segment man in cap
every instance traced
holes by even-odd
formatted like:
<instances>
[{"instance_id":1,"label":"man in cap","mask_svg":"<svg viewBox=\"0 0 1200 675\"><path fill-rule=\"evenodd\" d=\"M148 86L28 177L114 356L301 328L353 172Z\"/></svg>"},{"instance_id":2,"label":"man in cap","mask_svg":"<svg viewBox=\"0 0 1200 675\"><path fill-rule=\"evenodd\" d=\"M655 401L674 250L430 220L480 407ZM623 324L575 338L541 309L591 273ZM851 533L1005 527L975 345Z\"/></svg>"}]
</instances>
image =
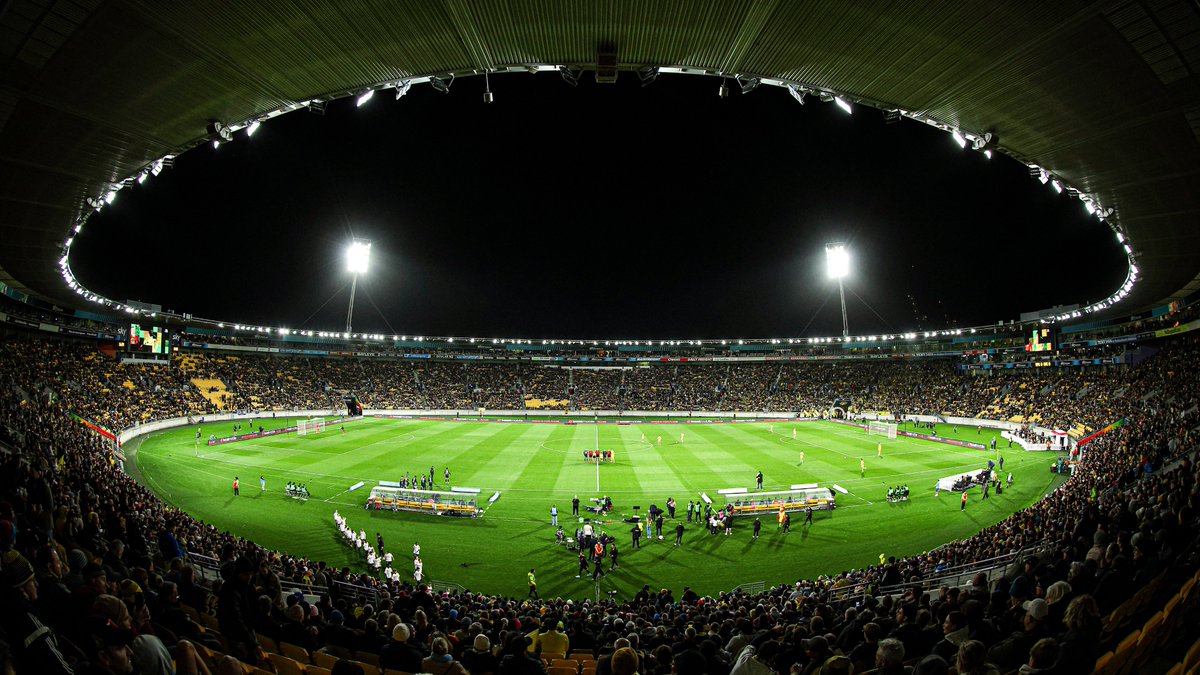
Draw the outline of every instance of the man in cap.
<instances>
[{"instance_id":1,"label":"man in cap","mask_svg":"<svg viewBox=\"0 0 1200 675\"><path fill-rule=\"evenodd\" d=\"M129 673L134 672L132 643L135 636L131 629L124 628L101 616L94 616L89 619L87 651L90 664L89 674L103 675Z\"/></svg>"},{"instance_id":2,"label":"man in cap","mask_svg":"<svg viewBox=\"0 0 1200 675\"><path fill-rule=\"evenodd\" d=\"M1049 614L1049 606L1043 598L1036 598L1022 603L1021 607L1025 610L1022 628L993 646L988 652L988 661L997 665L1002 673L1017 669L1028 660L1030 649L1042 638L1048 637L1045 622Z\"/></svg>"},{"instance_id":3,"label":"man in cap","mask_svg":"<svg viewBox=\"0 0 1200 675\"><path fill-rule=\"evenodd\" d=\"M5 551L0 566L0 603L5 609L0 615L0 627L13 648L18 672L31 672L69 675L74 671L59 650L54 630L43 623L35 608L38 597L38 585L32 565L16 550Z\"/></svg>"}]
</instances>

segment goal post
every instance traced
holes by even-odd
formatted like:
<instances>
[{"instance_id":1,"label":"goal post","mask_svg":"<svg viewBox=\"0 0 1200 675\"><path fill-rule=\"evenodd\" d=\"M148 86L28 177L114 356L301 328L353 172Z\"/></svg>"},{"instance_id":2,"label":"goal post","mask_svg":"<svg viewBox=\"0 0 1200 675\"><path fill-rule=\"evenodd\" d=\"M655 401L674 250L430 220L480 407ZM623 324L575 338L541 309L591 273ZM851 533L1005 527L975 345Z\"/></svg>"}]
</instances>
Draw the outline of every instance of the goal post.
<instances>
[{"instance_id":1,"label":"goal post","mask_svg":"<svg viewBox=\"0 0 1200 675\"><path fill-rule=\"evenodd\" d=\"M317 433L325 431L325 422L324 418L313 418L311 419L303 419L298 422L297 429L297 435L306 435L310 433Z\"/></svg>"},{"instance_id":2,"label":"goal post","mask_svg":"<svg viewBox=\"0 0 1200 675\"><path fill-rule=\"evenodd\" d=\"M875 420L868 423L868 436L885 436L889 439L895 439L897 436L898 425L895 423L884 422Z\"/></svg>"}]
</instances>

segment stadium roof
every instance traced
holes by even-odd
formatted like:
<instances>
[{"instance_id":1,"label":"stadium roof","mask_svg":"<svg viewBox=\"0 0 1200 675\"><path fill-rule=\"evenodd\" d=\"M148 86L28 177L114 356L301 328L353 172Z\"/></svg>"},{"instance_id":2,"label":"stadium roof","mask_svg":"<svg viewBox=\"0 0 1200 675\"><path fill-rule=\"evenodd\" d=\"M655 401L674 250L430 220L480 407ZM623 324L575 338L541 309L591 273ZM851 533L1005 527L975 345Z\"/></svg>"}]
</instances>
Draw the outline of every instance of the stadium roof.
<instances>
[{"instance_id":1,"label":"stadium roof","mask_svg":"<svg viewBox=\"0 0 1200 675\"><path fill-rule=\"evenodd\" d=\"M1200 5L1191 0L911 3L754 0L601 0L594 2L523 0L385 2L377 0L310 2L282 0L212 3L76 0L11 0L0 12L3 59L0 102L0 281L59 303L78 305L58 270L64 242L95 201L156 161L211 138L213 121L237 125L269 113L423 76L562 64L587 71L614 57L623 78L651 65L804 85L815 96L824 91L978 134L993 132L1002 150L1053 175L1097 201L1129 239L1141 275L1121 310L1132 311L1200 289L1200 35Z\"/></svg>"}]
</instances>

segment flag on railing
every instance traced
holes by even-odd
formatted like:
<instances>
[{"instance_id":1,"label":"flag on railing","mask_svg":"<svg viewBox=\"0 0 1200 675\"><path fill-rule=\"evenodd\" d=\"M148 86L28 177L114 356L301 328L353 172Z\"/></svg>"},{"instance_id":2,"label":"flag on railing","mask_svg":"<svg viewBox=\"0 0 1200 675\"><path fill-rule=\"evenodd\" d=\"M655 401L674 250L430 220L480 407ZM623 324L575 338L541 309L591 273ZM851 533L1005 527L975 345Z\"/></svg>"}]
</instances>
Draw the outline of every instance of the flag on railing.
<instances>
[{"instance_id":1,"label":"flag on railing","mask_svg":"<svg viewBox=\"0 0 1200 675\"><path fill-rule=\"evenodd\" d=\"M1077 444L1077 446L1083 446L1096 438L1121 428L1127 424L1128 420L1127 418L1122 418L1100 430L1080 440Z\"/></svg>"},{"instance_id":2,"label":"flag on railing","mask_svg":"<svg viewBox=\"0 0 1200 675\"><path fill-rule=\"evenodd\" d=\"M70 417L82 423L90 429L111 440L116 441L116 435L105 429L70 411L68 411Z\"/></svg>"}]
</instances>

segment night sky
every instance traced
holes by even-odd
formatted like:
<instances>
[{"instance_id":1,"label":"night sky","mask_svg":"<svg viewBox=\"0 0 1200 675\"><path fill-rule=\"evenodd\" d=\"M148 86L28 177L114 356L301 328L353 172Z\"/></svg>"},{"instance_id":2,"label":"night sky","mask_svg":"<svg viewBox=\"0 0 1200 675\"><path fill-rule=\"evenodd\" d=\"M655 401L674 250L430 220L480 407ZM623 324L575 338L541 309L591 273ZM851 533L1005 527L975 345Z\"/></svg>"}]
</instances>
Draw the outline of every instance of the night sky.
<instances>
[{"instance_id":1,"label":"night sky","mask_svg":"<svg viewBox=\"0 0 1200 675\"><path fill-rule=\"evenodd\" d=\"M716 78L665 75L643 89L633 73L621 73L618 85L597 85L590 72L572 89L554 73L494 75L495 103L482 103L483 77L460 78L447 96L421 84L397 102L389 89L357 109L352 98L330 103L323 117L302 110L268 121L250 139L242 132L217 151L207 144L182 155L161 175L120 193L116 201L90 220L72 248L71 267L84 285L115 300L135 299L214 320L316 330L343 330L350 288L343 251L353 236L373 239L371 270L359 280L354 325L356 332L479 337L655 339L809 337L842 333L837 284L825 277L824 244L844 240L853 255L846 293L851 335L988 324L1054 305L1101 300L1123 282L1124 256L1107 226L1086 214L1080 202L1040 185L1016 160L960 149L948 135L911 119L887 126L878 110L856 105L853 116L812 98L800 107L784 89L765 86L720 100Z\"/></svg>"}]
</instances>

